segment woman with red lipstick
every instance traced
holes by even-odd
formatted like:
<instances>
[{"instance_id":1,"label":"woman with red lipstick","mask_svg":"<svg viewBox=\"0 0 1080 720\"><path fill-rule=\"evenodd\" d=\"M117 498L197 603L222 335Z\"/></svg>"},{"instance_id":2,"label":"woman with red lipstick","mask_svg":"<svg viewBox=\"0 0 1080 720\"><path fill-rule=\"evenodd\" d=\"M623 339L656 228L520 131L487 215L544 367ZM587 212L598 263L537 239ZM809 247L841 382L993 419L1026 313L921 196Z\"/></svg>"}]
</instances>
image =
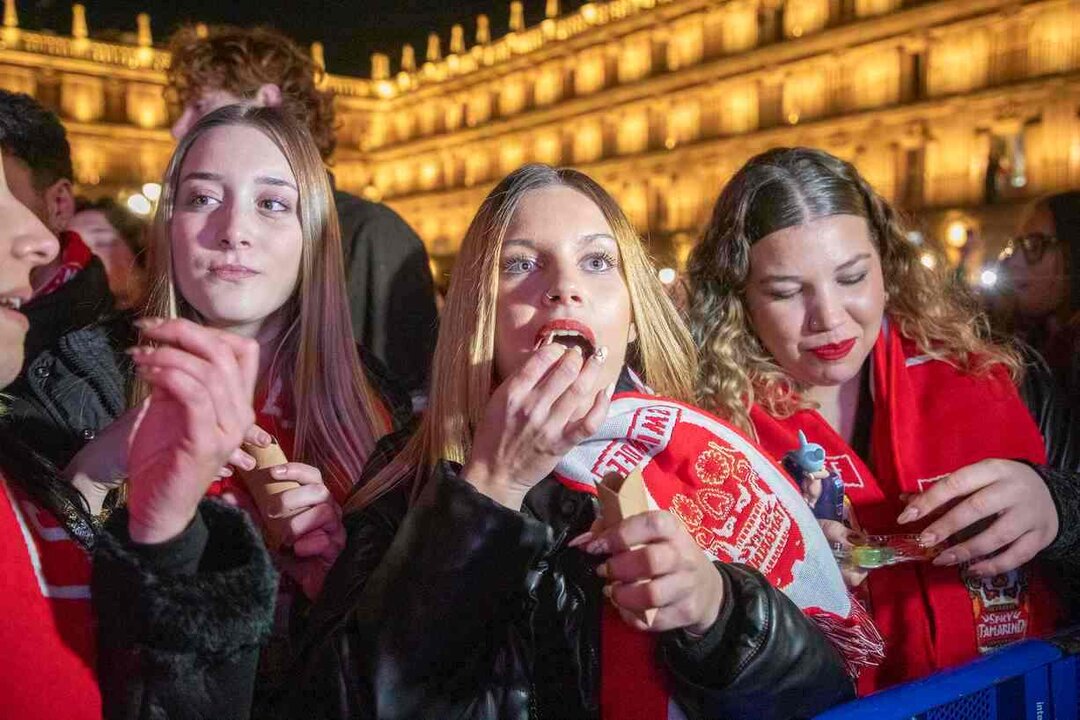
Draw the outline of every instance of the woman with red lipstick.
<instances>
[{"instance_id":1,"label":"woman with red lipstick","mask_svg":"<svg viewBox=\"0 0 1080 720\"><path fill-rule=\"evenodd\" d=\"M864 664L877 648L872 626L851 600L812 515L788 479L743 436L675 398L689 396L694 375L693 342L658 280L638 236L611 197L591 179L573 170L529 165L506 177L485 200L464 238L451 284L435 355L430 405L415 435L388 436L380 445L347 509L348 544L326 581L294 679L273 712L288 717L625 718L779 718L811 716L854 693L847 669ZM610 471L623 476L639 468L651 510L604 526L597 524L597 483Z\"/></svg>"},{"instance_id":2,"label":"woman with red lipstick","mask_svg":"<svg viewBox=\"0 0 1080 720\"><path fill-rule=\"evenodd\" d=\"M886 639L886 662L862 676L859 689L865 692L958 664L1001 644L1053 630L1060 614L1056 593L1031 561L1037 554L1053 558L1058 527L1055 484L1072 480L1046 466L1049 450L1040 431L1042 406L1030 412L1014 383L1021 369L1017 354L989 340L982 320L946 278L924 267L893 210L849 164L819 150L783 147L753 158L733 177L718 199L704 237L690 258L691 324L700 353L699 403L751 431L777 459L799 446L798 431L826 449L828 468L841 476L857 522L871 534L920 533L920 543L941 551L932 564L909 563L846 577L859 587ZM825 530L834 541L849 542L849 530L833 522ZM941 517L932 517L954 500L957 504Z\"/></svg>"}]
</instances>

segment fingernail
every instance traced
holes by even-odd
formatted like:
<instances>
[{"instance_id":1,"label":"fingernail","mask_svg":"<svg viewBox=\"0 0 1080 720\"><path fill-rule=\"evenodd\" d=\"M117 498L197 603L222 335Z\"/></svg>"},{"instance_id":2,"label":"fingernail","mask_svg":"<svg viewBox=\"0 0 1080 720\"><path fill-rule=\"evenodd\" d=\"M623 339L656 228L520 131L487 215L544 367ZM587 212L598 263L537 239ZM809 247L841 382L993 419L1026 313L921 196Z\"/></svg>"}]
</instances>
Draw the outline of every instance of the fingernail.
<instances>
[{"instance_id":1,"label":"fingernail","mask_svg":"<svg viewBox=\"0 0 1080 720\"><path fill-rule=\"evenodd\" d=\"M608 578L608 569L606 563L602 563L596 567L596 573L598 577L604 578Z\"/></svg>"},{"instance_id":2,"label":"fingernail","mask_svg":"<svg viewBox=\"0 0 1080 720\"><path fill-rule=\"evenodd\" d=\"M924 548L930 547L937 544L938 540L937 536L934 533L924 532L917 539L917 543Z\"/></svg>"},{"instance_id":3,"label":"fingernail","mask_svg":"<svg viewBox=\"0 0 1080 720\"><path fill-rule=\"evenodd\" d=\"M601 346L594 351L593 357L595 361L601 364L605 362L606 358L607 358L608 350L606 346Z\"/></svg>"},{"instance_id":4,"label":"fingernail","mask_svg":"<svg viewBox=\"0 0 1080 720\"><path fill-rule=\"evenodd\" d=\"M587 531L570 540L567 544L567 547L576 548L588 542L594 538L592 531Z\"/></svg>"},{"instance_id":5,"label":"fingernail","mask_svg":"<svg viewBox=\"0 0 1080 720\"><path fill-rule=\"evenodd\" d=\"M264 431L260 431L258 438L259 442L266 446L270 445L272 443L273 439L270 434Z\"/></svg>"},{"instance_id":6,"label":"fingernail","mask_svg":"<svg viewBox=\"0 0 1080 720\"><path fill-rule=\"evenodd\" d=\"M271 474L276 477L279 477L285 474L286 469L283 465L279 465L272 468L271 470Z\"/></svg>"},{"instance_id":7,"label":"fingernail","mask_svg":"<svg viewBox=\"0 0 1080 720\"><path fill-rule=\"evenodd\" d=\"M942 565L951 565L957 563L957 554L951 551L946 551L933 560L933 564L941 566Z\"/></svg>"},{"instance_id":8,"label":"fingernail","mask_svg":"<svg viewBox=\"0 0 1080 720\"><path fill-rule=\"evenodd\" d=\"M606 540L602 539L596 539L585 546L584 550L586 553L596 555L608 553L608 545Z\"/></svg>"},{"instance_id":9,"label":"fingernail","mask_svg":"<svg viewBox=\"0 0 1080 720\"><path fill-rule=\"evenodd\" d=\"M910 522L918 518L919 514L919 509L916 507L908 507L898 516L897 521L898 524L902 524Z\"/></svg>"},{"instance_id":10,"label":"fingernail","mask_svg":"<svg viewBox=\"0 0 1080 720\"><path fill-rule=\"evenodd\" d=\"M135 320L133 324L139 328L145 330L154 328L164 323L164 319L156 317L148 317Z\"/></svg>"},{"instance_id":11,"label":"fingernail","mask_svg":"<svg viewBox=\"0 0 1080 720\"><path fill-rule=\"evenodd\" d=\"M582 347L578 345L574 345L571 350L576 353L579 357L583 356L583 351Z\"/></svg>"}]
</instances>

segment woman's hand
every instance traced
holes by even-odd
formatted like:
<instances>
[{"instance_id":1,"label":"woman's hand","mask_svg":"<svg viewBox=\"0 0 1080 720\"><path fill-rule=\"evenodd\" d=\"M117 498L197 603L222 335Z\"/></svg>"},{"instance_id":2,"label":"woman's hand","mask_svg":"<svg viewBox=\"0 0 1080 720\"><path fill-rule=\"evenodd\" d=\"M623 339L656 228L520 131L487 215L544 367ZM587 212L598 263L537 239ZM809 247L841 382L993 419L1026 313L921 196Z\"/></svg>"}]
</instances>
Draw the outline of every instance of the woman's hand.
<instances>
[{"instance_id":1,"label":"woman's hand","mask_svg":"<svg viewBox=\"0 0 1080 720\"><path fill-rule=\"evenodd\" d=\"M292 553L281 558L282 569L300 585L308 597L313 599L318 596L327 572L345 546L346 535L339 506L325 485L317 468L298 462L290 462L270 469L270 475L276 481L295 481L301 486L268 497L260 511L263 515L263 522L274 527L285 547L291 547Z\"/></svg>"},{"instance_id":2,"label":"woman's hand","mask_svg":"<svg viewBox=\"0 0 1080 720\"><path fill-rule=\"evenodd\" d=\"M142 410L140 406L128 410L98 432L95 438L84 446L72 459L64 470L64 475L83 495L92 513L96 515L100 513L108 493L120 485L128 475L128 444L133 429ZM264 447L272 441L269 435L255 424L245 433L244 442ZM254 468L255 459L237 447L229 457L229 464L247 468ZM218 470L218 477L231 476L233 471L226 464Z\"/></svg>"},{"instance_id":3,"label":"woman's hand","mask_svg":"<svg viewBox=\"0 0 1080 720\"><path fill-rule=\"evenodd\" d=\"M860 533L837 521L829 520L819 520L818 522L830 546L838 545L843 548L849 548L853 546L853 540L859 537ZM854 588L862 584L868 576L868 571L845 563L840 563L840 571L847 587Z\"/></svg>"},{"instance_id":4,"label":"woman's hand","mask_svg":"<svg viewBox=\"0 0 1080 720\"><path fill-rule=\"evenodd\" d=\"M64 475L84 497L93 515L100 513L108 493L121 484L128 474L128 444L130 436L141 411L141 406L128 410L96 433L95 438L89 442L73 457L64 470Z\"/></svg>"},{"instance_id":5,"label":"woman's hand","mask_svg":"<svg viewBox=\"0 0 1080 720\"><path fill-rule=\"evenodd\" d=\"M562 457L576 445L593 435L606 417L610 401L610 388L595 392L595 387L606 353L597 351L585 362L579 348L568 349L556 342L541 348L511 377L502 383L489 400L484 417L473 438L472 449L463 471L463 477L481 492L513 510L519 510L527 492L552 471Z\"/></svg>"},{"instance_id":6,"label":"woman's hand","mask_svg":"<svg viewBox=\"0 0 1080 720\"><path fill-rule=\"evenodd\" d=\"M630 517L607 529L588 533L574 540L572 546L583 546L585 552L596 555L611 554L608 559L596 572L608 582L604 590L627 623L640 630L659 632L681 628L695 635L704 635L716 621L723 601L723 582L719 573L678 520L667 511L652 511ZM656 609L655 617L648 626L642 619L646 610Z\"/></svg>"},{"instance_id":7,"label":"woman's hand","mask_svg":"<svg viewBox=\"0 0 1080 720\"><path fill-rule=\"evenodd\" d=\"M1058 532L1058 516L1048 489L1038 474L1024 463L990 458L960 469L934 484L927 490L913 497L897 520L901 524L929 516L952 503L956 504L922 531L919 542L928 548L937 544L981 521L988 521L989 525L976 535L946 549L933 560L935 565L952 565L1002 552L993 557L973 563L968 571L977 576L987 576L1010 571L1026 563L1054 540Z\"/></svg>"},{"instance_id":8,"label":"woman's hand","mask_svg":"<svg viewBox=\"0 0 1080 720\"><path fill-rule=\"evenodd\" d=\"M130 485L128 500L130 539L145 544L166 542L182 532L190 523L208 487L254 423L253 401L258 365L259 348L255 341L183 320L146 319L138 322L144 337L159 344L155 347L138 347L132 352L137 374L151 386L151 396L139 406L129 439L128 462Z\"/></svg>"}]
</instances>

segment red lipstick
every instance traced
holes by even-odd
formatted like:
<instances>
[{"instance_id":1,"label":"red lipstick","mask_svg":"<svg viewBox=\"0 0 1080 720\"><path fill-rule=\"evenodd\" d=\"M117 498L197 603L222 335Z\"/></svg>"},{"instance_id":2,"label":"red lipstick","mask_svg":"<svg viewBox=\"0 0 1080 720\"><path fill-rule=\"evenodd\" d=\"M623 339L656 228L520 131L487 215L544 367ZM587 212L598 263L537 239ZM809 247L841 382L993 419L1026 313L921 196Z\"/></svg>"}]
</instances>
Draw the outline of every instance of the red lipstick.
<instances>
[{"instance_id":1,"label":"red lipstick","mask_svg":"<svg viewBox=\"0 0 1080 720\"><path fill-rule=\"evenodd\" d=\"M852 338L841 342L825 345L811 349L811 352L820 359L824 361L837 361L842 359L850 353L856 344L856 339Z\"/></svg>"}]
</instances>

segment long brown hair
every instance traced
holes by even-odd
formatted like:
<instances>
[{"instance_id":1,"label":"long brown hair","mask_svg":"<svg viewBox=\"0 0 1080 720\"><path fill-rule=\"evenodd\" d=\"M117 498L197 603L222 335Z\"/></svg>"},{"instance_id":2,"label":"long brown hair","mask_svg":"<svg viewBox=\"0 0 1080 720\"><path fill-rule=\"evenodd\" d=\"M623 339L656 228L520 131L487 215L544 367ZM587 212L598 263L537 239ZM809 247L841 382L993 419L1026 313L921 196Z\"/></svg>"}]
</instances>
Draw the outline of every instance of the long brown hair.
<instances>
[{"instance_id":1,"label":"long brown hair","mask_svg":"<svg viewBox=\"0 0 1080 720\"><path fill-rule=\"evenodd\" d=\"M715 205L702 239L689 258L690 326L700 354L697 400L701 405L750 429L748 407L757 402L774 416L783 417L811 404L801 398L799 387L762 346L751 324L744 295L750 270L750 246L771 233L833 215L852 215L866 219L881 262L887 299L886 312L904 335L914 340L923 353L946 360L967 371L979 372L992 363L1003 363L1016 375L1021 364L1013 351L990 342L988 325L964 291L941 270L934 271L921 264L919 249L909 241L899 215L850 164L818 149L796 147L772 149L749 160L726 185Z\"/></svg>"},{"instance_id":2,"label":"long brown hair","mask_svg":"<svg viewBox=\"0 0 1080 720\"><path fill-rule=\"evenodd\" d=\"M391 429L375 392L370 386L360 364L352 331L346 294L340 232L329 180L318 151L306 128L278 109L233 105L206 114L178 144L164 177L162 194L154 223L148 258L149 288L146 315L160 317L185 317L201 323L199 315L181 296L173 272L170 229L184 159L197 140L211 129L227 126L251 127L267 136L284 155L294 175L299 193L298 212L303 242L298 285L287 307L286 325L267 374L282 379L290 389L296 415L295 459L320 468L327 486L343 497L360 478L362 469L378 438ZM135 397L145 397L149 389L140 383Z\"/></svg>"},{"instance_id":3,"label":"long brown hair","mask_svg":"<svg viewBox=\"0 0 1080 720\"><path fill-rule=\"evenodd\" d=\"M553 186L571 187L595 203L609 224L620 251L622 273L629 292L637 339L628 356L656 392L689 401L696 369L694 344L674 305L662 288L639 235L612 197L589 176L572 169L530 163L504 178L483 201L465 236L454 269L443 314L433 364L429 410L409 444L388 467L357 491L347 506L350 510L363 508L383 494L413 476L415 492L427 471L441 459L465 463L471 448L472 438L494 389L494 351L499 262L503 241L522 198L529 192Z\"/></svg>"}]
</instances>

